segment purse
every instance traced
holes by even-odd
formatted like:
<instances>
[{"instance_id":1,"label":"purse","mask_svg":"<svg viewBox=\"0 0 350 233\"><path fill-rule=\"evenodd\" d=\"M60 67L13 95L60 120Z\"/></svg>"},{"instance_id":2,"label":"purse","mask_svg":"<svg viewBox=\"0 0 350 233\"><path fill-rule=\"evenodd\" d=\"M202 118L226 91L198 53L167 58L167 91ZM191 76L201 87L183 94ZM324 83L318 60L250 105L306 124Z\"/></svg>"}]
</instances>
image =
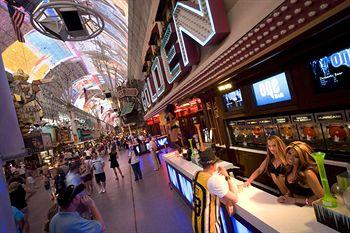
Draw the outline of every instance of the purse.
<instances>
[{"instance_id":1,"label":"purse","mask_svg":"<svg viewBox=\"0 0 350 233\"><path fill-rule=\"evenodd\" d=\"M129 158L128 163L131 164L131 158Z\"/></svg>"}]
</instances>

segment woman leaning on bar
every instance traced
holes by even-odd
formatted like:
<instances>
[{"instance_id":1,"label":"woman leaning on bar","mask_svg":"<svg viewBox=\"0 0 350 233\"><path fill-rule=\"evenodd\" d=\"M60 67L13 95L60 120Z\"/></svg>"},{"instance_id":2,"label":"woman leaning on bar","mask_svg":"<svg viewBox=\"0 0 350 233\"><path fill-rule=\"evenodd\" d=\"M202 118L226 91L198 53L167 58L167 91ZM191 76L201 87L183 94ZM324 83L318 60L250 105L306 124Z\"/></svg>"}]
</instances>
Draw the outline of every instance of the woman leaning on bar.
<instances>
[{"instance_id":1,"label":"woman leaning on bar","mask_svg":"<svg viewBox=\"0 0 350 233\"><path fill-rule=\"evenodd\" d=\"M284 184L284 177L286 170L286 161L285 156L286 146L282 140L282 139L277 136L273 135L268 137L267 142L267 156L258 168L253 172L249 178L244 184L245 187L249 186L256 178L264 172L267 172L271 177L273 181L277 186L282 194L286 194L288 190L286 188Z\"/></svg>"},{"instance_id":2,"label":"woman leaning on bar","mask_svg":"<svg viewBox=\"0 0 350 233\"><path fill-rule=\"evenodd\" d=\"M305 143L300 141L296 141L291 143L290 143L286 149L286 159L288 166L285 177L285 184L288 190L284 196L280 196L278 199L279 203L302 205L312 205L312 202L324 196L324 192L320 183L317 176L318 172L316 164L313 159L311 155L312 151L311 147Z\"/></svg>"}]
</instances>

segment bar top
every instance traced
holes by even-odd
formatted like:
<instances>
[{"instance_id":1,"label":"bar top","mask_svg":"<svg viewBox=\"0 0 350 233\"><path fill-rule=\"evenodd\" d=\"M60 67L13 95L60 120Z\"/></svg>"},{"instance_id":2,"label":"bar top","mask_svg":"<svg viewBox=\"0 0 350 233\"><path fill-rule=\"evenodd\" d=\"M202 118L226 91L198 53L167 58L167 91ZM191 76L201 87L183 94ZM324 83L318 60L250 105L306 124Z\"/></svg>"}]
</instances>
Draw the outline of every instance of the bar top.
<instances>
[{"instance_id":1,"label":"bar top","mask_svg":"<svg viewBox=\"0 0 350 233\"><path fill-rule=\"evenodd\" d=\"M324 232L331 233L336 231L318 222L317 221L312 207L301 207L294 205L288 205L277 203L277 197L252 186L250 186L238 194L239 200L236 206L236 213L259 230L263 232L284 232L297 233L316 232L320 233ZM173 152L164 155L166 162L173 166L186 176L192 179L194 175L197 171L202 170L202 168L191 162L180 157ZM220 165L227 169L232 168L238 168L231 163L230 163L221 160ZM242 183L241 181L235 180L236 183Z\"/></svg>"},{"instance_id":2,"label":"bar top","mask_svg":"<svg viewBox=\"0 0 350 233\"><path fill-rule=\"evenodd\" d=\"M190 161L188 161L182 157L182 156L175 153L176 152L173 152L163 155L164 159L172 165L176 167L179 171L188 177L188 178L193 179L194 176L196 172L201 170L203 169L199 166ZM221 161L217 163L221 166L226 169L237 169L240 167L235 166L231 163L225 161Z\"/></svg>"}]
</instances>

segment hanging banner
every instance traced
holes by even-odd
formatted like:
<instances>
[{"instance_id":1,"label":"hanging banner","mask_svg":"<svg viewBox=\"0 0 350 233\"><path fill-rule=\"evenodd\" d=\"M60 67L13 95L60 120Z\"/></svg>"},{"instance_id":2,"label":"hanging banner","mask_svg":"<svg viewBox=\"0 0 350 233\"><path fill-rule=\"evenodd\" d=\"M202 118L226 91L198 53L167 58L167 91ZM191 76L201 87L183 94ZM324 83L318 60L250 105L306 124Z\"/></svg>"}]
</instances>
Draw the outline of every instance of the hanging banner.
<instances>
[{"instance_id":1,"label":"hanging banner","mask_svg":"<svg viewBox=\"0 0 350 233\"><path fill-rule=\"evenodd\" d=\"M138 90L135 88L125 88L117 92L117 94L118 98L131 97L136 97L138 94Z\"/></svg>"}]
</instances>

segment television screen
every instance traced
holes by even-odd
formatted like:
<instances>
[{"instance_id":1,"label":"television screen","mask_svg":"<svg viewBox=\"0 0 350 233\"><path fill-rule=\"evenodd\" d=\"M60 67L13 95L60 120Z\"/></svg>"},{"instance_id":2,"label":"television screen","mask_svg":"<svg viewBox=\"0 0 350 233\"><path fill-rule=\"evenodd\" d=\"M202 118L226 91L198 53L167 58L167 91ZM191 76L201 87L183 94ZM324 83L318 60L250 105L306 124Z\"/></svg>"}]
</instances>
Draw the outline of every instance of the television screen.
<instances>
[{"instance_id":1,"label":"television screen","mask_svg":"<svg viewBox=\"0 0 350 233\"><path fill-rule=\"evenodd\" d=\"M318 89L323 90L330 90L334 89L350 87L350 48L340 51L336 52L330 55L311 61L310 64L314 77L318 87Z\"/></svg>"},{"instance_id":2,"label":"television screen","mask_svg":"<svg viewBox=\"0 0 350 233\"><path fill-rule=\"evenodd\" d=\"M239 108L243 106L243 102L242 98L241 91L242 90L238 89L234 91L229 93L225 94L222 96L224 105L225 111L231 111L235 109Z\"/></svg>"},{"instance_id":3,"label":"television screen","mask_svg":"<svg viewBox=\"0 0 350 233\"><path fill-rule=\"evenodd\" d=\"M253 89L256 102L257 106L262 106L270 104L282 102L291 100L291 96L287 80L285 73L281 73L253 84Z\"/></svg>"}]
</instances>

